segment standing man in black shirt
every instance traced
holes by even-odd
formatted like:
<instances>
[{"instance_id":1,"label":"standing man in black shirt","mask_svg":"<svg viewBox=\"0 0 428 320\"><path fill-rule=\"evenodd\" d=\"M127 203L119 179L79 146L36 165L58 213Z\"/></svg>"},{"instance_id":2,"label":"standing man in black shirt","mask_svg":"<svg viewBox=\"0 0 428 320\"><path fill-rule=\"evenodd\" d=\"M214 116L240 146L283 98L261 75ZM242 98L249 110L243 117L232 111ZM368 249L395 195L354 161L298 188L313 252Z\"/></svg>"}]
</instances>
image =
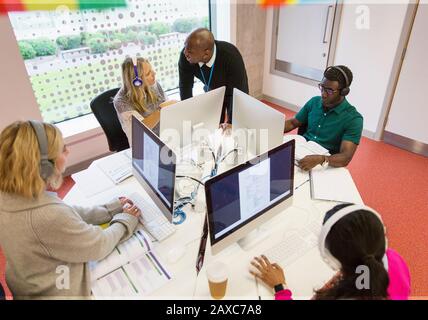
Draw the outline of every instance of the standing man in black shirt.
<instances>
[{"instance_id":1,"label":"standing man in black shirt","mask_svg":"<svg viewBox=\"0 0 428 320\"><path fill-rule=\"evenodd\" d=\"M248 94L248 81L243 59L239 51L234 45L227 42L215 40L213 34L207 29L201 28L193 31L187 38L178 63L179 69L179 84L181 100L189 98L193 96L193 89L194 77L196 77L204 83L204 91L206 92L226 85L226 90L220 123L224 129L231 126L232 120L232 106L233 88L236 88Z\"/></svg>"}]
</instances>

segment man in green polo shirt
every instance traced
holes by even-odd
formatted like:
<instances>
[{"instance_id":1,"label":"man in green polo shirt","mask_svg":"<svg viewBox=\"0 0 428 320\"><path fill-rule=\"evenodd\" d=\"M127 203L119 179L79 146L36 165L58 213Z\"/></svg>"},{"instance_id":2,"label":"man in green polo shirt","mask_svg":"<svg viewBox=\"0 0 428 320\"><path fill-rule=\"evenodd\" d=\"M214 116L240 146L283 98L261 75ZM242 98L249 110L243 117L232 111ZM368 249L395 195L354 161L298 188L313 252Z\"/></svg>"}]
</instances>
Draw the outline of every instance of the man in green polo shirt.
<instances>
[{"instance_id":1,"label":"man in green polo shirt","mask_svg":"<svg viewBox=\"0 0 428 320\"><path fill-rule=\"evenodd\" d=\"M321 92L321 96L317 96L308 101L302 109L296 114L295 118L290 119L285 121L285 132L288 132L298 127L307 126L307 130L303 135L307 140L316 142L330 151L331 156L315 155L309 155L299 161L300 168L307 171L319 164L324 165L329 165L335 167L343 167L348 165L354 154L360 141L363 127L363 118L359 112L347 101L346 97L349 93L349 88L353 78L352 72L345 66L333 66L326 69L324 73L324 77L322 81L319 85Z\"/></svg>"}]
</instances>

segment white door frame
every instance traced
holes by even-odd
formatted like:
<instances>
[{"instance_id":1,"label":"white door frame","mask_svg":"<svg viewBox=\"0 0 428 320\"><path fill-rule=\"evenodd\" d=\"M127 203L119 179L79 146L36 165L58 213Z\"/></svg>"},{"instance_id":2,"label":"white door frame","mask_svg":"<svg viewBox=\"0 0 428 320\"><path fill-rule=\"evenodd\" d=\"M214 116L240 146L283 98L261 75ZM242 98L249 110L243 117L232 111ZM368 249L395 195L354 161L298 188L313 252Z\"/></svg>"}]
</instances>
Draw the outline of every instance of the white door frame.
<instances>
[{"instance_id":1,"label":"white door frame","mask_svg":"<svg viewBox=\"0 0 428 320\"><path fill-rule=\"evenodd\" d=\"M383 140L385 129L397 86L402 67L413 26L419 4L419 0L409 2L403 26L402 31L394 59L394 61L389 80L381 112L375 134L374 139L378 141Z\"/></svg>"}]
</instances>

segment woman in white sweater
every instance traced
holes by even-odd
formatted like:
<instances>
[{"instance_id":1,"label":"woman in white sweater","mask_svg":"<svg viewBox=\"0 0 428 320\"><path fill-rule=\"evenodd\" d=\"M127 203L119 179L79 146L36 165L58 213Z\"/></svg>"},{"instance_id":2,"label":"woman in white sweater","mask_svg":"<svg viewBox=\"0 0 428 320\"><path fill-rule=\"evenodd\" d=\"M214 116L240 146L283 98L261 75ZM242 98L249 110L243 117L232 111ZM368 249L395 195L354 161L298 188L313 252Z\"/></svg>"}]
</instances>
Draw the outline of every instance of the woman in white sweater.
<instances>
[{"instance_id":1,"label":"woman in white sweater","mask_svg":"<svg viewBox=\"0 0 428 320\"><path fill-rule=\"evenodd\" d=\"M122 86L114 98L113 103L119 118L123 130L127 135L129 143L131 144L132 120L133 115L141 121L151 116L157 119L148 121L148 125L155 134L159 135L159 112L160 108L176 101L166 101L166 96L161 86L156 80L156 73L153 69L149 61L143 58L133 58L127 57L122 64Z\"/></svg>"},{"instance_id":2,"label":"woman in white sweater","mask_svg":"<svg viewBox=\"0 0 428 320\"><path fill-rule=\"evenodd\" d=\"M90 285L91 281L88 262L106 257L118 243L130 237L137 225L140 211L129 199L122 197L102 206L87 208L67 205L52 192L61 186L67 156L69 152L63 140L61 133L54 125L32 121L18 121L5 128L0 135L0 245L6 257L6 280L15 299L89 298L91 292ZM99 225L110 222L109 227L103 230Z\"/></svg>"}]
</instances>

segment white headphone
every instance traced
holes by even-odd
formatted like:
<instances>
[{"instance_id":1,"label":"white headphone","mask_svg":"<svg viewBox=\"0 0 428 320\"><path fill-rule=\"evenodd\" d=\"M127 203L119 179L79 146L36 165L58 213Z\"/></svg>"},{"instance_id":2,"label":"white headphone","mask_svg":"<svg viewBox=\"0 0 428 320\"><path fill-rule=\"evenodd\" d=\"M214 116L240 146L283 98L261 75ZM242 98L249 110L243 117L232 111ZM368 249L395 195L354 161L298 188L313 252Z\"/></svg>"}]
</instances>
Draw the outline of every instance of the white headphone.
<instances>
[{"instance_id":1,"label":"white headphone","mask_svg":"<svg viewBox=\"0 0 428 320\"><path fill-rule=\"evenodd\" d=\"M335 213L326 221L322 227L319 239L319 250L322 258L332 269L337 271L341 269L342 266L340 262L334 257L326 246L326 239L330 231L334 224L347 215L355 212L356 211L363 210L368 211L374 214L380 221L383 224L380 214L373 209L369 207L362 205L351 205L343 208L339 210ZM388 270L388 263L387 259L386 252L382 260L382 261L386 270ZM386 235L386 229L384 226L385 240L385 252L388 246Z\"/></svg>"}]
</instances>

